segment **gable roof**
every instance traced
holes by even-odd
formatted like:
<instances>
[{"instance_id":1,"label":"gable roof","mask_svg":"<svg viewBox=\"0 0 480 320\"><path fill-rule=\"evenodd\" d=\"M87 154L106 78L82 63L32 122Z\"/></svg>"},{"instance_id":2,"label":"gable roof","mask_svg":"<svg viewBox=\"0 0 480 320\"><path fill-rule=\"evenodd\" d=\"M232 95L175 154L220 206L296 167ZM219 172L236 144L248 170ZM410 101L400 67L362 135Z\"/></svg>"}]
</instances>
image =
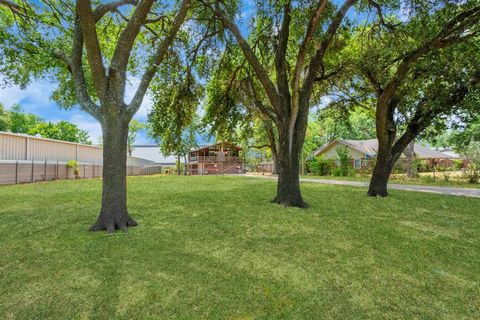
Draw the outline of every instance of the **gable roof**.
<instances>
[{"instance_id":1,"label":"gable roof","mask_svg":"<svg viewBox=\"0 0 480 320\"><path fill-rule=\"evenodd\" d=\"M313 157L319 156L332 146L338 143L349 147L369 157L375 157L377 153L378 147L378 139L358 140L349 140L337 139L321 147L314 151ZM433 158L440 159L453 158L449 155L420 144L415 142L414 147L414 152L416 157L422 159L429 159Z\"/></svg>"}]
</instances>

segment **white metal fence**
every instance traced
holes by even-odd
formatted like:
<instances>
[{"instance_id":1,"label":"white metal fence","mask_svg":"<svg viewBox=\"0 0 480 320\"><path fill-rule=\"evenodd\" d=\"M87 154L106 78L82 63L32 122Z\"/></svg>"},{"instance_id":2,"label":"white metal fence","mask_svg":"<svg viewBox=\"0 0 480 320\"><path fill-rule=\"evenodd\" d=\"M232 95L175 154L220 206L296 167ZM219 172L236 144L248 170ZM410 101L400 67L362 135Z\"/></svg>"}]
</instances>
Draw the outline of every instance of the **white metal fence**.
<instances>
[{"instance_id":1,"label":"white metal fence","mask_svg":"<svg viewBox=\"0 0 480 320\"><path fill-rule=\"evenodd\" d=\"M29 183L41 181L48 181L61 179L90 178L97 178L102 176L103 164L89 163L78 163L78 176L76 176L73 168L68 167L66 162L30 161L16 160L18 161L0 160L0 184L6 184ZM148 175L161 173L162 166L154 163L153 165L127 166L127 175L135 176L142 175Z\"/></svg>"},{"instance_id":2,"label":"white metal fence","mask_svg":"<svg viewBox=\"0 0 480 320\"><path fill-rule=\"evenodd\" d=\"M24 183L62 179L75 179L74 169L67 167L67 162L71 160L77 161L78 165L78 178L87 178L102 177L103 147L87 145L12 133L4 132L0 132L0 184L7 184ZM128 157L127 166L127 175L145 175L159 173L161 172L161 165L156 164L152 161L138 158Z\"/></svg>"}]
</instances>

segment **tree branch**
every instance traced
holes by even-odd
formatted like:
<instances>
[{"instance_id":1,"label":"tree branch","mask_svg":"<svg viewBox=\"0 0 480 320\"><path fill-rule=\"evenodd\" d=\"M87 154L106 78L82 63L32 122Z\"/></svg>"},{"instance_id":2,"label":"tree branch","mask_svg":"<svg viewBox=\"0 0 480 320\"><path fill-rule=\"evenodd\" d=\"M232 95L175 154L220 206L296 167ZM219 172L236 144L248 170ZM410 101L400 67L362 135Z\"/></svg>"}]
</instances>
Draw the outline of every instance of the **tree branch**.
<instances>
[{"instance_id":1,"label":"tree branch","mask_svg":"<svg viewBox=\"0 0 480 320\"><path fill-rule=\"evenodd\" d=\"M186 17L190 4L190 0L183 0L180 8L173 22L173 24L169 32L163 41L159 45L156 50L155 54L152 58L142 78L134 96L128 107L128 113L132 116L138 111L145 95L152 80L156 73L159 66L163 60L169 48L173 42L178 32Z\"/></svg>"},{"instance_id":2,"label":"tree branch","mask_svg":"<svg viewBox=\"0 0 480 320\"><path fill-rule=\"evenodd\" d=\"M106 13L110 12L114 12L118 10L118 8L119 8L125 5L136 5L138 2L138 0L122 0L118 1L114 1L98 5L94 11L94 18L97 23Z\"/></svg>"},{"instance_id":3,"label":"tree branch","mask_svg":"<svg viewBox=\"0 0 480 320\"><path fill-rule=\"evenodd\" d=\"M246 40L242 35L237 25L230 21L220 9L217 2L215 7L213 7L202 0L199 0L205 5L210 8L215 15L219 18L225 28L229 29L237 41L245 57L256 74L266 93L272 105L277 112L283 112L281 107L283 102L274 84L269 77L267 72L258 59L250 46Z\"/></svg>"},{"instance_id":4,"label":"tree branch","mask_svg":"<svg viewBox=\"0 0 480 320\"><path fill-rule=\"evenodd\" d=\"M153 4L154 0L141 0L137 6L131 18L122 32L119 37L113 56L110 67L110 71L109 74L111 78L119 84L123 84L123 88L121 89L122 93L125 85L126 71L128 63L133 46L141 27L145 23L148 14Z\"/></svg>"},{"instance_id":5,"label":"tree branch","mask_svg":"<svg viewBox=\"0 0 480 320\"><path fill-rule=\"evenodd\" d=\"M342 22L347 12L358 0L346 0L343 4L337 11L334 16L326 32L324 39L315 53L308 68L307 75L304 80L302 88L303 91L309 94L313 87L313 83L320 68L322 64L324 56L329 46Z\"/></svg>"},{"instance_id":6,"label":"tree branch","mask_svg":"<svg viewBox=\"0 0 480 320\"><path fill-rule=\"evenodd\" d=\"M78 0L77 2L76 9L80 24L87 53L87 58L92 74L94 84L98 97L102 100L104 100L106 93L107 84L105 70L99 42L96 30L96 23L94 15L92 11L90 0Z\"/></svg>"},{"instance_id":7,"label":"tree branch","mask_svg":"<svg viewBox=\"0 0 480 320\"><path fill-rule=\"evenodd\" d=\"M304 39L303 40L298 53L295 67L294 72L292 79L292 89L294 97L298 92L300 84L301 73L305 62L306 53L309 46L313 37L314 32L317 30L320 20L321 16L325 9L327 4L328 4L328 0L319 0L314 14L311 16Z\"/></svg>"},{"instance_id":8,"label":"tree branch","mask_svg":"<svg viewBox=\"0 0 480 320\"><path fill-rule=\"evenodd\" d=\"M291 7L291 1L286 1L284 8L283 18L282 25L279 31L278 40L275 50L275 57L274 57L278 91L280 95L282 95L284 103L283 102L282 107L286 108L286 113L288 114L290 106L290 93L287 73L286 60L286 55L288 43L288 40L290 32L289 28L291 19L290 15Z\"/></svg>"}]
</instances>

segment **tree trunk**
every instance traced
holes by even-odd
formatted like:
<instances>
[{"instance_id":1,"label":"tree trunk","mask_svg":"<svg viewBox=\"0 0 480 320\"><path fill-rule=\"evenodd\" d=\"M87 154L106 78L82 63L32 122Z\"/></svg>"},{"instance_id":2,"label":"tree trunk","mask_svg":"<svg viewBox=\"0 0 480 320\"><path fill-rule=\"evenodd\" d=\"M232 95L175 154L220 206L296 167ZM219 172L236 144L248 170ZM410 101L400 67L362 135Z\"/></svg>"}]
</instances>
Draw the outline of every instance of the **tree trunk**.
<instances>
[{"instance_id":1,"label":"tree trunk","mask_svg":"<svg viewBox=\"0 0 480 320\"><path fill-rule=\"evenodd\" d=\"M277 155L276 148L272 148L271 150L272 158L272 174L278 174L278 159Z\"/></svg>"},{"instance_id":2,"label":"tree trunk","mask_svg":"<svg viewBox=\"0 0 480 320\"><path fill-rule=\"evenodd\" d=\"M128 227L132 227L138 224L129 216L127 208L127 195L126 191L127 149L128 121L117 115L117 117L103 121L102 125L104 146L103 147L102 199L101 210L96 222L89 230L94 231L105 230L110 233L118 229L126 231Z\"/></svg>"},{"instance_id":3,"label":"tree trunk","mask_svg":"<svg viewBox=\"0 0 480 320\"><path fill-rule=\"evenodd\" d=\"M181 154L177 153L177 175L180 176L181 172L181 164L180 155Z\"/></svg>"},{"instance_id":4,"label":"tree trunk","mask_svg":"<svg viewBox=\"0 0 480 320\"><path fill-rule=\"evenodd\" d=\"M411 141L406 148L404 153L406 157L406 176L409 178L415 178L417 175L417 173L414 167L413 168L414 162L414 141Z\"/></svg>"},{"instance_id":5,"label":"tree trunk","mask_svg":"<svg viewBox=\"0 0 480 320\"><path fill-rule=\"evenodd\" d=\"M379 196L384 197L388 196L387 186L390 175L394 164L389 155L391 153L387 150L382 150L379 147L376 163L373 172L369 187L368 194L370 196Z\"/></svg>"},{"instance_id":6,"label":"tree trunk","mask_svg":"<svg viewBox=\"0 0 480 320\"><path fill-rule=\"evenodd\" d=\"M282 130L284 133L280 133L279 142L279 151L277 155L278 172L277 195L272 202L280 204L289 207L296 207L305 208L309 206L303 201L300 188L299 167L300 162L299 151L301 148L295 140L290 153L289 148L289 135L286 130Z\"/></svg>"},{"instance_id":7,"label":"tree trunk","mask_svg":"<svg viewBox=\"0 0 480 320\"><path fill-rule=\"evenodd\" d=\"M187 156L185 153L184 158L184 174L186 177L187 173Z\"/></svg>"}]
</instances>

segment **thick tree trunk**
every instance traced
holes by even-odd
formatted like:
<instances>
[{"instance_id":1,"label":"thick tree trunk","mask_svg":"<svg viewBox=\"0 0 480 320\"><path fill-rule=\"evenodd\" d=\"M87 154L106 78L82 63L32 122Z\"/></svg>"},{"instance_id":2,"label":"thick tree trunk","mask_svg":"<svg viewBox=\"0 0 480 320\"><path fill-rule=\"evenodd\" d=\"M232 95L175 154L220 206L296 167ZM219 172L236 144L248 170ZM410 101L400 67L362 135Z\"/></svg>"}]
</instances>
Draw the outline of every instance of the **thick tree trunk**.
<instances>
[{"instance_id":1,"label":"thick tree trunk","mask_svg":"<svg viewBox=\"0 0 480 320\"><path fill-rule=\"evenodd\" d=\"M127 206L126 175L128 121L119 116L112 119L105 120L102 125L103 133L103 140L104 144L103 148L102 201L100 213L95 224L89 229L92 231L107 230L109 233L119 229L126 231L128 227L136 226L137 224L128 214Z\"/></svg>"},{"instance_id":2,"label":"thick tree trunk","mask_svg":"<svg viewBox=\"0 0 480 320\"><path fill-rule=\"evenodd\" d=\"M301 195L299 172L300 159L298 149L301 149L297 142L293 141L293 146L291 152L289 150L289 135L286 133L280 135L279 140L280 140L278 153L277 156L278 172L277 195L272 202L280 204L289 207L296 207L305 208L309 206L304 201Z\"/></svg>"},{"instance_id":3,"label":"thick tree trunk","mask_svg":"<svg viewBox=\"0 0 480 320\"><path fill-rule=\"evenodd\" d=\"M397 141L393 146L388 145L379 145L377 156L377 160L373 171L368 192L368 196L379 196L384 197L389 195L387 189L389 178L395 164L398 160L405 149L409 141L405 140L401 141Z\"/></svg>"},{"instance_id":4,"label":"thick tree trunk","mask_svg":"<svg viewBox=\"0 0 480 320\"><path fill-rule=\"evenodd\" d=\"M387 188L388 182L394 163L390 157L388 151L379 151L377 155L377 160L373 171L372 176L369 187L368 194L370 196L379 196L384 197L388 196L388 192Z\"/></svg>"}]
</instances>

